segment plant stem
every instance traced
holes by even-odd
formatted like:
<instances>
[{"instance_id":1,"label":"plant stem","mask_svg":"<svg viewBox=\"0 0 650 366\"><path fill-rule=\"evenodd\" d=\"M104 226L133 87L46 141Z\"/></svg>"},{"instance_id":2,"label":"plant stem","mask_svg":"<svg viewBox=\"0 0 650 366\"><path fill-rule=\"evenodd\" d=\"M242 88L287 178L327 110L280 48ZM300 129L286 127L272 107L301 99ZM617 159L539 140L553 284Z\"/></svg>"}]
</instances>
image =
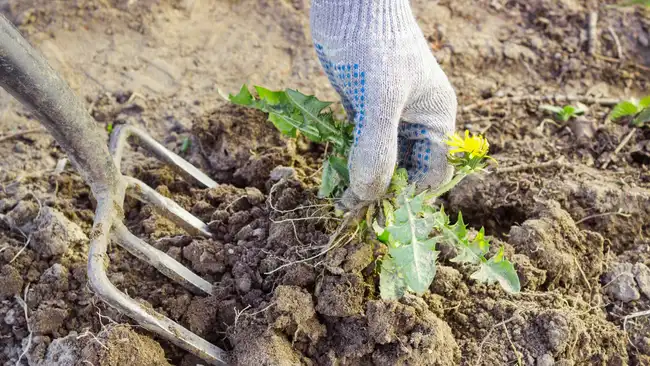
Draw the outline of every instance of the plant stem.
<instances>
[{"instance_id":1,"label":"plant stem","mask_svg":"<svg viewBox=\"0 0 650 366\"><path fill-rule=\"evenodd\" d=\"M428 195L429 198L435 198L439 197L450 190L466 177L469 173L462 171L457 174L448 182L439 187Z\"/></svg>"}]
</instances>

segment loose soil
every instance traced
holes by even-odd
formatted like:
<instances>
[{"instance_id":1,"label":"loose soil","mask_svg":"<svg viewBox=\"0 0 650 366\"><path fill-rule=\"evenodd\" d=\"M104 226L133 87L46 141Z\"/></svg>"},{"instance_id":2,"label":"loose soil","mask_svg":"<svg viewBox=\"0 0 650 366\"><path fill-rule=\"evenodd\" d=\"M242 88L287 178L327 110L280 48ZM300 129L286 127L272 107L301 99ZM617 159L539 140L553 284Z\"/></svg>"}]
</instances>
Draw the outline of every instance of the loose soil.
<instances>
[{"instance_id":1,"label":"loose soil","mask_svg":"<svg viewBox=\"0 0 650 366\"><path fill-rule=\"evenodd\" d=\"M408 296L398 302L379 300L374 258L382 248L372 240L350 233L326 256L304 260L324 250L339 222L329 204L316 198L322 147L282 138L261 113L232 106L220 97L245 83L276 88L291 87L330 100L337 100L310 46L307 0L78 0L74 1L2 0L0 9L41 51L86 102L100 129L123 122L139 126L220 182L216 188L200 190L136 148L127 154L122 171L141 179L209 224L213 239L192 238L144 204L127 198L124 221L132 232L178 260L215 285L211 297L196 296L113 244L109 250L109 278L121 291L231 352L237 365L650 365L650 321L644 315L624 321L627 315L650 309L650 170L650 132L607 120L608 109L598 99L640 97L650 90L650 11L612 9L610 0L412 1L414 11L437 57L459 94L458 128L486 134L498 165L485 175L469 178L443 198L448 212L460 212L474 230L483 226L514 262L522 282L522 294L510 297L497 287L477 284L469 278L473 268L453 264L444 252L431 290L421 297ZM98 299L87 287L86 264L94 201L88 188L74 171L54 169L65 155L47 133L33 132L0 141L0 327L1 365L198 365L203 361L148 333ZM544 95L581 95L590 108L584 117L559 125L540 110ZM40 127L31 113L4 92L0 93L0 137ZM596 55L588 54L590 12L598 13Z\"/></svg>"}]
</instances>

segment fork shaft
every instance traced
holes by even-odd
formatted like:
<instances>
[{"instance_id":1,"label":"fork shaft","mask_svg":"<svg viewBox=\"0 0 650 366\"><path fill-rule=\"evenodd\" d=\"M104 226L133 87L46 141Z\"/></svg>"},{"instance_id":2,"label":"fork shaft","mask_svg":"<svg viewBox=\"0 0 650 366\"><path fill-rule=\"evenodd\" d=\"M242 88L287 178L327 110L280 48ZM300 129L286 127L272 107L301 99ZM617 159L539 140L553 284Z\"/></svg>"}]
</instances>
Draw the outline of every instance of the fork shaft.
<instances>
[{"instance_id":1,"label":"fork shaft","mask_svg":"<svg viewBox=\"0 0 650 366\"><path fill-rule=\"evenodd\" d=\"M17 99L32 109L35 115L48 130L67 154L75 168L90 186L95 197L107 194L113 195L120 190L121 175L111 159L106 143L106 136L88 113L84 104L76 96L65 81L52 69L43 56L28 43L6 17L0 14L0 85Z\"/></svg>"}]
</instances>

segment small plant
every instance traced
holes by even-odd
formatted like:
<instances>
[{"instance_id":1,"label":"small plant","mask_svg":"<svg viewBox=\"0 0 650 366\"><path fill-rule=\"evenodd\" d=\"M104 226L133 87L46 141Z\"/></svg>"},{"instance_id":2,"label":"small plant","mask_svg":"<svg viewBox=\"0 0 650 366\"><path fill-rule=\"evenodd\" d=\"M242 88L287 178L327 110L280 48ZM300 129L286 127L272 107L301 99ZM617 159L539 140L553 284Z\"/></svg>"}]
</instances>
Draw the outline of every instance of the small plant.
<instances>
[{"instance_id":1,"label":"small plant","mask_svg":"<svg viewBox=\"0 0 650 366\"><path fill-rule=\"evenodd\" d=\"M228 96L231 102L240 105L254 108L269 114L268 118L282 134L295 139L300 133L313 142L320 143L326 143L330 148L324 162L319 196L324 197L339 196L349 184L349 174L347 166L348 155L352 144L354 126L344 121L335 120L332 112L328 107L333 103L320 101L316 97L305 95L289 88L284 91L274 91L258 86L254 87L260 99L256 99L244 84L238 94Z\"/></svg>"},{"instance_id":2,"label":"small plant","mask_svg":"<svg viewBox=\"0 0 650 366\"><path fill-rule=\"evenodd\" d=\"M634 99L618 103L613 109L609 117L611 120L616 121L626 117L631 117L630 124L636 127L643 127L645 124L650 122L650 95L649 95L639 100Z\"/></svg>"},{"instance_id":3,"label":"small plant","mask_svg":"<svg viewBox=\"0 0 650 366\"><path fill-rule=\"evenodd\" d=\"M385 299L396 299L402 297L407 290L420 294L427 290L435 277L437 255L436 244L453 245L458 253L451 261L456 263L478 265L478 270L471 275L471 279L490 284L497 282L509 293L518 293L520 289L519 279L512 263L506 260L502 248L490 259L486 258L490 248L490 242L485 237L483 227L473 238L469 237L467 228L460 213L455 223L451 225L450 220L442 207L438 208L426 203L443 194L470 174L481 171L485 168L489 146L487 140L479 136L471 136L467 130L464 139L457 135L452 135L446 144L456 149L450 151L449 161L456 167L456 174L449 183L433 192L425 191L416 195L414 186L405 186L406 174L404 170L397 170L389 191L393 193L394 197L383 200L382 205L385 227L381 227L376 220L372 224L379 240L388 247L388 254L381 260L380 283L380 296Z\"/></svg>"},{"instance_id":4,"label":"small plant","mask_svg":"<svg viewBox=\"0 0 650 366\"><path fill-rule=\"evenodd\" d=\"M565 122L569 121L572 117L576 117L582 115L588 111L587 107L581 104L576 105L578 106L567 105L563 107L559 107L550 105L544 105L540 106L540 109L553 113L556 119L561 122Z\"/></svg>"},{"instance_id":5,"label":"small plant","mask_svg":"<svg viewBox=\"0 0 650 366\"><path fill-rule=\"evenodd\" d=\"M181 153L186 153L188 152L190 147L191 147L191 141L189 137L185 137L182 141L182 144L180 149Z\"/></svg>"},{"instance_id":6,"label":"small plant","mask_svg":"<svg viewBox=\"0 0 650 366\"><path fill-rule=\"evenodd\" d=\"M512 263L504 258L502 247L490 259L486 258L491 246L482 228L471 238L460 214L453 225L442 207L438 208L429 203L448 191L469 175L482 171L487 167L489 146L487 140L480 136L471 136L468 130L463 137L454 133L446 142L452 148L448 157L449 162L455 166L455 174L449 182L431 192L427 191L416 193L414 185L408 185L408 173L403 169L395 169L386 197L380 201L381 209L371 204L363 227L371 223L378 240L388 247L388 252L380 261L380 296L385 299L396 299L402 297L408 290L420 294L427 290L435 277L438 252L436 248L437 244L454 246L458 253L452 262L479 266L471 276L472 279L489 284L497 282L509 293L518 293L520 289L519 279ZM332 147L328 150L323 169L322 182L318 193L323 197L339 197L349 185L347 160L352 142L353 125L345 121L336 121L328 107L332 104L294 90L274 91L255 86L259 98L255 98L244 84L238 94L228 96L231 102L263 111L269 114L268 118L283 135L295 138L300 134L317 143L325 143Z\"/></svg>"}]
</instances>

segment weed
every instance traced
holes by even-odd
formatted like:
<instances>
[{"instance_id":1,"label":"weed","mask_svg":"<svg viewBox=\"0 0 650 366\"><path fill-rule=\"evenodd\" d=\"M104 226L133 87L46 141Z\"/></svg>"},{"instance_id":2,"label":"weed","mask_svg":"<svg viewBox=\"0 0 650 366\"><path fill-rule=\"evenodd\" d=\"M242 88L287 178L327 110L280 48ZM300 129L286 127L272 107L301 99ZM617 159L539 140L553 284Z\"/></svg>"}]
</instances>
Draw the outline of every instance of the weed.
<instances>
[{"instance_id":1,"label":"weed","mask_svg":"<svg viewBox=\"0 0 650 366\"><path fill-rule=\"evenodd\" d=\"M578 103L577 106L567 105L563 107L559 107L550 105L543 105L539 108L548 112L554 113L555 118L559 121L563 122L567 122L572 118L582 115L587 112L587 107L583 105Z\"/></svg>"},{"instance_id":2,"label":"weed","mask_svg":"<svg viewBox=\"0 0 650 366\"><path fill-rule=\"evenodd\" d=\"M620 120L627 117L630 117L630 124L636 127L643 127L645 124L650 122L650 94L640 100L633 99L620 102L615 106L610 114L609 118L614 121Z\"/></svg>"},{"instance_id":3,"label":"weed","mask_svg":"<svg viewBox=\"0 0 650 366\"><path fill-rule=\"evenodd\" d=\"M455 174L449 182L433 191L416 192L416 186L408 184L408 175L406 169L396 169L385 198L380 201L381 209L377 210L376 205L371 205L365 220L357 228L357 232L371 223L378 240L388 247L388 254L377 260L380 267L380 293L382 298L389 299L401 298L408 290L420 294L427 290L435 277L438 253L436 244L453 245L459 254L451 262L475 265L479 268L471 275L471 279L490 284L497 282L509 293L516 293L520 291L519 279L512 263L504 258L503 248L490 258L486 257L490 248L489 240L485 236L483 228L471 239L461 214L453 225L442 207L438 209L429 203L448 191L469 175L483 171L491 159L488 155L489 145L484 137L472 135L466 130L464 137L454 134L445 142L452 148L447 160L456 167ZM320 197L339 197L349 185L349 173L347 167L347 160L352 140L353 125L345 121L335 120L329 107L331 103L322 101L294 90L272 91L256 85L257 99L244 84L237 95L229 95L230 102L268 112L268 119L284 135L294 138L303 135L312 142L324 143L332 147L328 151L325 160L319 193ZM581 111L573 107L565 107L560 115L567 120Z\"/></svg>"},{"instance_id":4,"label":"weed","mask_svg":"<svg viewBox=\"0 0 650 366\"><path fill-rule=\"evenodd\" d=\"M388 246L388 255L382 259L380 275L380 294L383 299L394 299L402 297L407 290L420 294L427 290L435 277L437 255L436 244L453 245L458 253L451 261L456 263L478 265L478 269L471 275L471 279L490 284L497 282L509 293L518 293L520 289L519 279L512 263L504 258L503 247L490 259L485 258L490 248L489 240L485 236L483 227L473 238L469 238L467 229L460 212L456 224L450 225L450 219L441 206L439 210L428 202L449 190L469 174L481 171L485 168L489 146L487 140L479 136L471 136L467 130L464 139L454 134L446 143L455 148L450 151L449 161L457 168L454 178L446 185L433 192L425 191L416 195L414 186L404 186L406 171L401 169L396 173L390 191L395 197L383 200L381 204L386 227L381 227L375 219L372 225L379 240Z\"/></svg>"}]
</instances>

